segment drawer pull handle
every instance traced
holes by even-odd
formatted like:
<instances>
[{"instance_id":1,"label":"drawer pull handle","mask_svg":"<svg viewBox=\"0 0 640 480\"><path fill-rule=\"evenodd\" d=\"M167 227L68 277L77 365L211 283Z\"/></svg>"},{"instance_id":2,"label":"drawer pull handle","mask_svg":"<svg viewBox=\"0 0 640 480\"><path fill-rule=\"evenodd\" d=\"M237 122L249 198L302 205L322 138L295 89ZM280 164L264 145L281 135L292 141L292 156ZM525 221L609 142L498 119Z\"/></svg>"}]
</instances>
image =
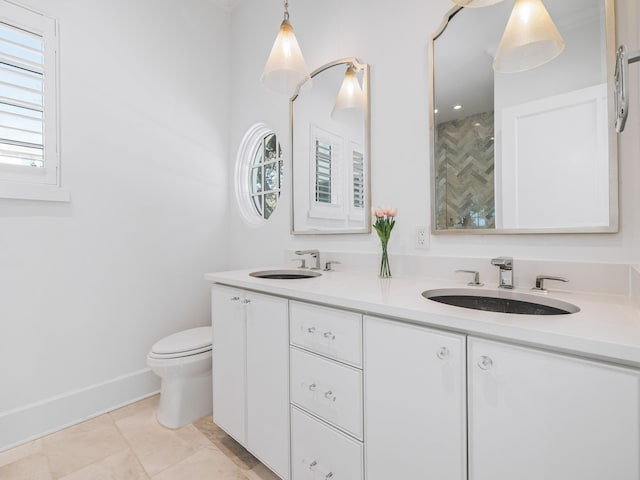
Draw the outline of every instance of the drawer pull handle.
<instances>
[{"instance_id":1,"label":"drawer pull handle","mask_svg":"<svg viewBox=\"0 0 640 480\"><path fill-rule=\"evenodd\" d=\"M232 302L236 302L240 300L240 297L236 296L235 296L230 299Z\"/></svg>"},{"instance_id":2,"label":"drawer pull handle","mask_svg":"<svg viewBox=\"0 0 640 480\"><path fill-rule=\"evenodd\" d=\"M443 347L439 349L437 353L437 357L442 360L444 360L448 358L450 353L448 348L447 347Z\"/></svg>"},{"instance_id":3,"label":"drawer pull handle","mask_svg":"<svg viewBox=\"0 0 640 480\"><path fill-rule=\"evenodd\" d=\"M307 328L307 332L312 334L315 333L316 329L315 327L309 327L311 328Z\"/></svg>"},{"instance_id":4,"label":"drawer pull handle","mask_svg":"<svg viewBox=\"0 0 640 480\"><path fill-rule=\"evenodd\" d=\"M310 385L308 386L310 387L308 387L310 391L315 391L317 387L318 386L314 383Z\"/></svg>"},{"instance_id":5,"label":"drawer pull handle","mask_svg":"<svg viewBox=\"0 0 640 480\"><path fill-rule=\"evenodd\" d=\"M486 371L491 369L493 365L493 362L491 358L487 356L481 356L478 362L478 367L481 369Z\"/></svg>"},{"instance_id":6,"label":"drawer pull handle","mask_svg":"<svg viewBox=\"0 0 640 480\"><path fill-rule=\"evenodd\" d=\"M328 339L333 340L335 339L335 335L332 332L328 331L329 332L325 332L323 336Z\"/></svg>"},{"instance_id":7,"label":"drawer pull handle","mask_svg":"<svg viewBox=\"0 0 640 480\"><path fill-rule=\"evenodd\" d=\"M318 462L314 460L309 464L308 468L313 471L316 471L316 468L315 468L318 464ZM329 479L333 478L334 475L333 472L329 472L324 476L325 480L329 480ZM322 474L322 472L318 470L319 471L317 472Z\"/></svg>"},{"instance_id":8,"label":"drawer pull handle","mask_svg":"<svg viewBox=\"0 0 640 480\"><path fill-rule=\"evenodd\" d=\"M326 392L325 392L324 396L325 398L330 400L334 402L336 401L336 396L334 396L332 391L330 390Z\"/></svg>"},{"instance_id":9,"label":"drawer pull handle","mask_svg":"<svg viewBox=\"0 0 640 480\"><path fill-rule=\"evenodd\" d=\"M250 302L251 304L251 300L247 299L243 299L241 303L245 305L249 304Z\"/></svg>"}]
</instances>

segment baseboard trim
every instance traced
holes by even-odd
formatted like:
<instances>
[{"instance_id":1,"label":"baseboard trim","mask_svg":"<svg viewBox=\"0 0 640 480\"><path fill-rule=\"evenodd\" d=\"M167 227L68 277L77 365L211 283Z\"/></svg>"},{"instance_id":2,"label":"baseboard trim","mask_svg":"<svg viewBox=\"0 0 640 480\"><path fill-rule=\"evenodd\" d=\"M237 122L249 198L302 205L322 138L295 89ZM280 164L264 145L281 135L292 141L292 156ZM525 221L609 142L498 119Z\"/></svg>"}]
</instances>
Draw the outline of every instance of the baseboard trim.
<instances>
[{"instance_id":1,"label":"baseboard trim","mask_svg":"<svg viewBox=\"0 0 640 480\"><path fill-rule=\"evenodd\" d=\"M160 389L160 378L149 369L145 369L97 384L50 398L5 412L0 412L0 452L100 415L158 393Z\"/></svg>"}]
</instances>

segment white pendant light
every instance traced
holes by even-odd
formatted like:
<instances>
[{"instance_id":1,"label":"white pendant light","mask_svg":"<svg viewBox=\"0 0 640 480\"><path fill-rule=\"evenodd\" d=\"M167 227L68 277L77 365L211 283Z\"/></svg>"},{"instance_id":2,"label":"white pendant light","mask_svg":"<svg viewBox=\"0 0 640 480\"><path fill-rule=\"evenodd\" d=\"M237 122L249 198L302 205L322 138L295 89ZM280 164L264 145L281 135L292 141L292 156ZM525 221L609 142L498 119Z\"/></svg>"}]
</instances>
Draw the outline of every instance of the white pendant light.
<instances>
[{"instance_id":1,"label":"white pendant light","mask_svg":"<svg viewBox=\"0 0 640 480\"><path fill-rule=\"evenodd\" d=\"M451 0L456 4L463 7L473 8L480 7L484 7L496 4L501 2L504 0Z\"/></svg>"},{"instance_id":2,"label":"white pendant light","mask_svg":"<svg viewBox=\"0 0 640 480\"><path fill-rule=\"evenodd\" d=\"M565 49L565 43L562 38L541 0L516 0L514 7L493 62L493 67L496 72L505 73L513 73L528 70L539 66L557 57Z\"/></svg>"},{"instance_id":3,"label":"white pendant light","mask_svg":"<svg viewBox=\"0 0 640 480\"><path fill-rule=\"evenodd\" d=\"M347 69L342 83L338 93L334 107L330 116L335 119L340 112L345 112L349 111L362 110L364 106L364 95L357 77L357 69L352 63Z\"/></svg>"},{"instance_id":4,"label":"white pendant light","mask_svg":"<svg viewBox=\"0 0 640 480\"><path fill-rule=\"evenodd\" d=\"M298 85L306 81L310 80L309 74L300 48L293 31L293 28L289 22L288 0L284 1L284 18L261 77L261 81L266 87L275 92L291 96L295 92Z\"/></svg>"}]
</instances>

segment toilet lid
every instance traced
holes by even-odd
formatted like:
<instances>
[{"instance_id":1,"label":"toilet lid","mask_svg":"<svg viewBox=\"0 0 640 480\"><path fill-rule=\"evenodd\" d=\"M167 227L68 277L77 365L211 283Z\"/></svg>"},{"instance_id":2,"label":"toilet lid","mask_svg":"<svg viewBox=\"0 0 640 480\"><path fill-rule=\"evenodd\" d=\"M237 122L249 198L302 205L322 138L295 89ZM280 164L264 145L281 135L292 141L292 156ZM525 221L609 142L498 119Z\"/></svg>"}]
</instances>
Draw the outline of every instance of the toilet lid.
<instances>
[{"instance_id":1,"label":"toilet lid","mask_svg":"<svg viewBox=\"0 0 640 480\"><path fill-rule=\"evenodd\" d=\"M212 337L212 326L201 327L185 330L168 336L160 340L153 345L150 353L164 355L183 353L196 353L211 349Z\"/></svg>"}]
</instances>

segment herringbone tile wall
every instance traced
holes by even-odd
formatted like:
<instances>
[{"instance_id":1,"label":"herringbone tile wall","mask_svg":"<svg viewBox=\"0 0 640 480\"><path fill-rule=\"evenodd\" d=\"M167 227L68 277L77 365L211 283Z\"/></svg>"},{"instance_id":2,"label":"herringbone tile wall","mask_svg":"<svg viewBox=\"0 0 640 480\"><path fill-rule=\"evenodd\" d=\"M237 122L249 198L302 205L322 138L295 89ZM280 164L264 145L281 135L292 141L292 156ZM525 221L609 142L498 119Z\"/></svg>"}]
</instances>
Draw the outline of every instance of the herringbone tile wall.
<instances>
[{"instance_id":1,"label":"herringbone tile wall","mask_svg":"<svg viewBox=\"0 0 640 480\"><path fill-rule=\"evenodd\" d=\"M470 116L460 120L456 120L440 124L436 129L436 229L467 228L495 228L494 173L494 118L493 111Z\"/></svg>"}]
</instances>

